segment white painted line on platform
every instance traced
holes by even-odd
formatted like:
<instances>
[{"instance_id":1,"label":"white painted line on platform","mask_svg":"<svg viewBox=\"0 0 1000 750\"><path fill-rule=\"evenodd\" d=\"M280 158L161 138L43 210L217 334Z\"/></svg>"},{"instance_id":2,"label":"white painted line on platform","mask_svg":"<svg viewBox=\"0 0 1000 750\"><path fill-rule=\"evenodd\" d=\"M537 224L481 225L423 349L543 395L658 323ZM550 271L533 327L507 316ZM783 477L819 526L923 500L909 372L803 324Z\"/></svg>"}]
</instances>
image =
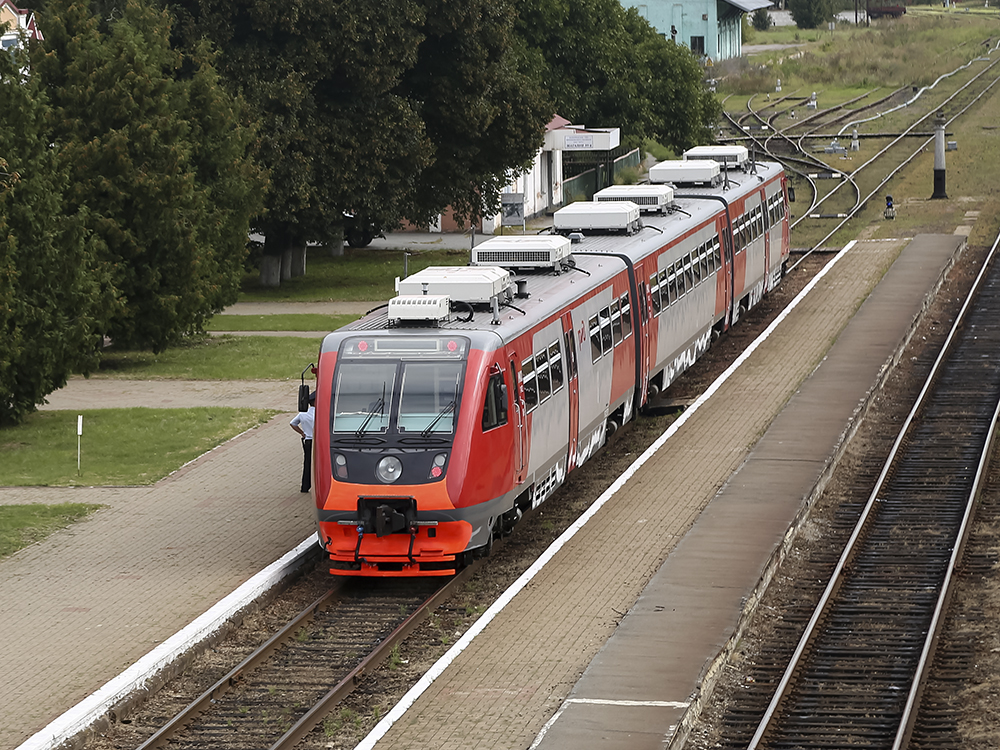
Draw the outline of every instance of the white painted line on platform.
<instances>
[{"instance_id":1,"label":"white painted line on platform","mask_svg":"<svg viewBox=\"0 0 1000 750\"><path fill-rule=\"evenodd\" d=\"M833 267L857 242L852 240L816 275L766 329L709 387L676 421L588 508L586 512L549 546L545 551L494 603L400 700L357 746L354 750L372 750L377 743L427 689L507 605L559 551L663 445L732 375L771 334ZM562 710L561 708L541 732L545 732ZM530 746L536 747L537 741Z\"/></svg>"},{"instance_id":2,"label":"white painted line on platform","mask_svg":"<svg viewBox=\"0 0 1000 750\"><path fill-rule=\"evenodd\" d=\"M123 672L21 744L16 750L43 750L58 747L90 727L127 697L145 686L148 681L197 644L217 632L227 620L258 598L296 569L299 559L318 544L318 536L314 535L254 576L183 629L162 643Z\"/></svg>"}]
</instances>

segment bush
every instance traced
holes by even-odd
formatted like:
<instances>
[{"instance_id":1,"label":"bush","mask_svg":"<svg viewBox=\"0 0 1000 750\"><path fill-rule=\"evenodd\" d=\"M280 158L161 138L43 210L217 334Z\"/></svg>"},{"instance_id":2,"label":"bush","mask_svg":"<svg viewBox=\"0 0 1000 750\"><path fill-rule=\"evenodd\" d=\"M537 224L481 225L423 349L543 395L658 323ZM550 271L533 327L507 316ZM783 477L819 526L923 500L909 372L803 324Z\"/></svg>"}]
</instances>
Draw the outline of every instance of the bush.
<instances>
[{"instance_id":1,"label":"bush","mask_svg":"<svg viewBox=\"0 0 1000 750\"><path fill-rule=\"evenodd\" d=\"M752 13L751 18L751 25L758 31L765 31L769 29L772 24L772 20L770 15L765 8L759 8Z\"/></svg>"}]
</instances>

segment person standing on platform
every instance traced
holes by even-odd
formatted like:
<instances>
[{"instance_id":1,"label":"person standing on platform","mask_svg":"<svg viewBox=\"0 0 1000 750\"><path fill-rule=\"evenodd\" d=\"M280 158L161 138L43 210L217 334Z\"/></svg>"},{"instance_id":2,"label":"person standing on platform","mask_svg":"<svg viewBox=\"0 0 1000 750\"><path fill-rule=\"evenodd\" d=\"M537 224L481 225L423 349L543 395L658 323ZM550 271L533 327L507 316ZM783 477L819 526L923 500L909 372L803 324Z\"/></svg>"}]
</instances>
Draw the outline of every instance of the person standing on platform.
<instances>
[{"instance_id":1,"label":"person standing on platform","mask_svg":"<svg viewBox=\"0 0 1000 750\"><path fill-rule=\"evenodd\" d=\"M311 488L311 458L314 429L315 409L315 390L309 396L309 402L308 411L300 412L291 420L290 425L294 431L300 434L302 442L304 457L301 485L301 493L309 492Z\"/></svg>"}]
</instances>

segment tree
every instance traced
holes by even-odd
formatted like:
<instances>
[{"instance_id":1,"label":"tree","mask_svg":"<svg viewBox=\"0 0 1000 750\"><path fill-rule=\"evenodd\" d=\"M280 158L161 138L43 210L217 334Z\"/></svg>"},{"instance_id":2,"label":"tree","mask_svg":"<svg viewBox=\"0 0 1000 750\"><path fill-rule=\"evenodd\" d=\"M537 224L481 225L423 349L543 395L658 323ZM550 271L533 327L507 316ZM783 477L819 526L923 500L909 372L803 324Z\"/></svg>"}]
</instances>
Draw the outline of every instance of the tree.
<instances>
[{"instance_id":1,"label":"tree","mask_svg":"<svg viewBox=\"0 0 1000 750\"><path fill-rule=\"evenodd\" d=\"M757 8L751 15L751 25L758 31L767 31L771 26L772 21L770 15L765 8Z\"/></svg>"},{"instance_id":2,"label":"tree","mask_svg":"<svg viewBox=\"0 0 1000 750\"><path fill-rule=\"evenodd\" d=\"M72 182L66 210L84 216L87 230L93 233L104 277L97 312L101 330L117 344L161 350L184 335L201 331L207 317L236 299L251 214L256 211L257 175L247 156L251 132L239 123L238 104L219 86L208 53L202 48L185 55L170 48L170 16L133 0L120 3L111 17L95 18L86 2L50 0L40 22L46 40L32 56L32 69L44 84L53 108L49 135Z\"/></svg>"},{"instance_id":3,"label":"tree","mask_svg":"<svg viewBox=\"0 0 1000 750\"><path fill-rule=\"evenodd\" d=\"M254 224L266 236L262 282L276 285L275 258L300 252L306 240L326 241L335 234L346 213L379 227L392 227L403 217L422 224L451 203L467 214L477 213L480 202L496 196L509 171L528 161L541 141L544 124L552 114L538 85L523 70L512 33L512 11L506 0L448 3L441 0L365 0L349 3L332 0L292 0L279 6L260 0L175 0L170 6L179 16L178 44L186 46L205 34L220 52L220 65L228 84L250 102L261 131L258 156L273 179L266 210Z\"/></svg>"},{"instance_id":4,"label":"tree","mask_svg":"<svg viewBox=\"0 0 1000 750\"><path fill-rule=\"evenodd\" d=\"M96 365L98 340L91 305L100 280L95 267L94 248L85 231L85 215L66 208L64 197L69 181L57 152L46 136L47 101L36 76L24 76L25 60L19 53L16 61L6 54L0 55L0 154L7 157L0 160L0 425L16 423L35 410L48 394L63 386L72 372L85 372Z\"/></svg>"},{"instance_id":5,"label":"tree","mask_svg":"<svg viewBox=\"0 0 1000 750\"><path fill-rule=\"evenodd\" d=\"M797 27L801 29L811 29L816 28L833 19L834 13L831 0L789 0L788 6Z\"/></svg>"},{"instance_id":6,"label":"tree","mask_svg":"<svg viewBox=\"0 0 1000 750\"><path fill-rule=\"evenodd\" d=\"M704 85L702 67L689 49L663 39L635 9L624 10L616 0L522 0L517 30L531 49L543 60L544 76L558 113L574 122L597 127L620 127L625 142L637 144L650 137L678 150L704 142L708 124L713 123L721 109Z\"/></svg>"}]
</instances>

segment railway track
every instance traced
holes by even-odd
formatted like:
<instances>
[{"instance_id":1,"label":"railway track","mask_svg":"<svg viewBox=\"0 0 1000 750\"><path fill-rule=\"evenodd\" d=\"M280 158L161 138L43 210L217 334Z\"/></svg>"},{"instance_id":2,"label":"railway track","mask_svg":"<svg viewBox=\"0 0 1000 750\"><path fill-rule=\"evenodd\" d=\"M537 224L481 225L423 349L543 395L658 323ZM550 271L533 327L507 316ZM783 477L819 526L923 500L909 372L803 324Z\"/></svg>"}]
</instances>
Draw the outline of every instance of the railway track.
<instances>
[{"instance_id":1,"label":"railway track","mask_svg":"<svg viewBox=\"0 0 1000 750\"><path fill-rule=\"evenodd\" d=\"M180 711L158 726L148 720L131 728L138 734L150 734L138 747L143 750L160 747L182 748L290 748L321 723L367 672L389 658L399 645L467 576L459 576L442 585L441 580L340 581Z\"/></svg>"},{"instance_id":2,"label":"railway track","mask_svg":"<svg viewBox=\"0 0 1000 750\"><path fill-rule=\"evenodd\" d=\"M865 452L890 455L884 464L863 466L852 487L834 492L832 510L825 510L814 528L822 528L822 536L796 553L798 569L782 576L785 594L766 601L759 618L770 632L730 666L728 684L686 747L761 748L804 747L906 747L913 730L912 747L963 747L956 725L962 710L961 688L973 675L977 640L960 630L979 615L977 603L969 603L963 615L945 616L956 569L967 578L988 577L996 562L993 531L972 562L960 562L973 506L983 481L1000 398L1000 374L996 360L1000 335L1000 272L993 261L979 278L975 302L966 306L937 362L913 365L932 372L897 437L876 434L865 446ZM1000 469L994 459L991 519L999 509L996 484ZM954 637L938 632L945 621L960 629ZM835 542L848 540L842 555ZM933 687L922 693L929 674ZM938 641L945 644L936 655L933 647ZM994 257L1000 238L988 255Z\"/></svg>"},{"instance_id":3,"label":"railway track","mask_svg":"<svg viewBox=\"0 0 1000 750\"><path fill-rule=\"evenodd\" d=\"M902 88L868 103L861 102L873 92L802 118L791 117L791 111L802 111L803 97L779 99L753 109L753 96L747 101L748 112L742 115L726 114L734 133L719 140L746 143L759 155L780 162L808 188L808 205L804 209L793 206L792 228L808 242L809 252L817 251L862 211L870 201L885 192L892 179L922 153L933 142L933 120L940 111L946 113L946 128L990 92L1000 80L1000 59L978 56L965 65L941 77L932 85L912 95ZM860 156L823 152L829 141L820 141L819 133L838 127L838 137L857 129L865 136L865 151L873 153L856 167L851 161ZM745 125L750 119L762 123L767 129L756 134ZM891 121L890 132L872 133L864 130ZM853 110L845 105L861 103ZM995 45L989 53L998 52Z\"/></svg>"}]
</instances>

